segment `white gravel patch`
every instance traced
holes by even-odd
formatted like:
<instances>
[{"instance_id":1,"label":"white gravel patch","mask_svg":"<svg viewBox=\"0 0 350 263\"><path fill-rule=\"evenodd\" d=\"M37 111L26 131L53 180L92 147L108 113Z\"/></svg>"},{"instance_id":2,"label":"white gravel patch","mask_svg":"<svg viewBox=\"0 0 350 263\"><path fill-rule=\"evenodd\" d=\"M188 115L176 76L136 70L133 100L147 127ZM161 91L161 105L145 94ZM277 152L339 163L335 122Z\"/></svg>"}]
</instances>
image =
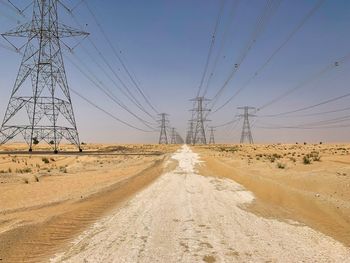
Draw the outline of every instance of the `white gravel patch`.
<instances>
[{"instance_id":1,"label":"white gravel patch","mask_svg":"<svg viewBox=\"0 0 350 263\"><path fill-rule=\"evenodd\" d=\"M163 175L146 189L140 192L124 206L98 222L75 240L66 252L55 256L50 262L117 262L164 262L169 263L178 262L221 262L350 262L350 249L333 239L305 226L296 225L259 217L240 208L242 204L251 202L254 198L253 194L232 180L207 177L196 174L194 167L200 162L198 155L193 153L186 145L171 157L179 161L178 167L173 171Z\"/></svg>"}]
</instances>

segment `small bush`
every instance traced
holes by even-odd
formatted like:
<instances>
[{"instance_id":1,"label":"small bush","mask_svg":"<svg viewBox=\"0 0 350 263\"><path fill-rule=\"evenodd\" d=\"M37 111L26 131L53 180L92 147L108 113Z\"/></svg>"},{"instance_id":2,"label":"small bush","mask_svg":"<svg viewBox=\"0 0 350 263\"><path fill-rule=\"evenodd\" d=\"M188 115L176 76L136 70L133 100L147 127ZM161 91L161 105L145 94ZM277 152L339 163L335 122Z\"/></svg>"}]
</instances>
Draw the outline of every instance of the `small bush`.
<instances>
[{"instance_id":1,"label":"small bush","mask_svg":"<svg viewBox=\"0 0 350 263\"><path fill-rule=\"evenodd\" d=\"M31 173L32 171L32 169L28 167L21 170L23 171L21 172L26 173Z\"/></svg>"},{"instance_id":2,"label":"small bush","mask_svg":"<svg viewBox=\"0 0 350 263\"><path fill-rule=\"evenodd\" d=\"M285 169L286 165L282 163L277 163L277 168L281 169Z\"/></svg>"},{"instance_id":3,"label":"small bush","mask_svg":"<svg viewBox=\"0 0 350 263\"><path fill-rule=\"evenodd\" d=\"M288 158L293 162L295 163L296 161L297 160L293 157Z\"/></svg>"},{"instance_id":4,"label":"small bush","mask_svg":"<svg viewBox=\"0 0 350 263\"><path fill-rule=\"evenodd\" d=\"M50 163L49 159L45 157L44 158L43 156L42 161L46 164Z\"/></svg>"},{"instance_id":5,"label":"small bush","mask_svg":"<svg viewBox=\"0 0 350 263\"><path fill-rule=\"evenodd\" d=\"M304 156L303 159L303 163L306 165L311 164L311 161L309 157L308 156Z\"/></svg>"}]
</instances>

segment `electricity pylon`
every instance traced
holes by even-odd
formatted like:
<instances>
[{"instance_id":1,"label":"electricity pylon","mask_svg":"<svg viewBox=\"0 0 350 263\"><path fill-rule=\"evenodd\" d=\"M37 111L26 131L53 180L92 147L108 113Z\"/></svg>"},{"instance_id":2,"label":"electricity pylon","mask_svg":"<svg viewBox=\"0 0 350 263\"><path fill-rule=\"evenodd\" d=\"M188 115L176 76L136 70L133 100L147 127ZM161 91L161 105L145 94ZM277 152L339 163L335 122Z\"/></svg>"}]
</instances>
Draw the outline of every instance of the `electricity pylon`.
<instances>
[{"instance_id":1,"label":"electricity pylon","mask_svg":"<svg viewBox=\"0 0 350 263\"><path fill-rule=\"evenodd\" d=\"M238 107L238 109L240 109L244 110L244 113L237 116L244 118L242 131L240 141L241 144L245 142L246 140L247 139L250 144L252 144L254 143L252 135L251 130L249 119L249 117L255 117L255 115L249 113L250 110L254 110L256 108L252 107L247 106L243 107Z\"/></svg>"},{"instance_id":2,"label":"electricity pylon","mask_svg":"<svg viewBox=\"0 0 350 263\"><path fill-rule=\"evenodd\" d=\"M76 30L59 22L57 9L59 0L33 0L33 13L31 22L25 23L1 35L20 52L24 47L24 52L22 60L1 127L0 132L0 144L4 144L18 135L21 134L29 146L29 151L32 151L34 145L42 141L46 142L53 147L56 154L62 138L77 146L81 152L80 142L75 119L61 50L61 45L67 45L60 40L63 38L81 36L87 36L88 33ZM9 39L11 37L24 37L28 39L25 45L19 48L12 44Z\"/></svg>"},{"instance_id":3,"label":"electricity pylon","mask_svg":"<svg viewBox=\"0 0 350 263\"><path fill-rule=\"evenodd\" d=\"M190 101L195 101L195 103L196 107L193 109L195 118L192 121L194 126L193 133L192 144L207 144L206 137L204 124L207 120L206 119L205 113L209 111L208 109L204 108L203 102L208 101L210 100L203 98L205 97L198 97Z\"/></svg>"},{"instance_id":4,"label":"electricity pylon","mask_svg":"<svg viewBox=\"0 0 350 263\"><path fill-rule=\"evenodd\" d=\"M160 121L159 119L160 125L160 131L159 144L168 144L167 131L167 126L169 121L167 119L167 114L165 113L161 113L160 116Z\"/></svg>"},{"instance_id":5,"label":"electricity pylon","mask_svg":"<svg viewBox=\"0 0 350 263\"><path fill-rule=\"evenodd\" d=\"M171 144L176 144L177 142L177 134L175 130L175 128L171 128Z\"/></svg>"},{"instance_id":6,"label":"electricity pylon","mask_svg":"<svg viewBox=\"0 0 350 263\"><path fill-rule=\"evenodd\" d=\"M193 122L191 119L189 122L188 130L186 136L186 144L192 144L193 138Z\"/></svg>"},{"instance_id":7,"label":"electricity pylon","mask_svg":"<svg viewBox=\"0 0 350 263\"><path fill-rule=\"evenodd\" d=\"M214 127L210 127L210 135L209 144L215 144L214 131L215 131Z\"/></svg>"}]
</instances>

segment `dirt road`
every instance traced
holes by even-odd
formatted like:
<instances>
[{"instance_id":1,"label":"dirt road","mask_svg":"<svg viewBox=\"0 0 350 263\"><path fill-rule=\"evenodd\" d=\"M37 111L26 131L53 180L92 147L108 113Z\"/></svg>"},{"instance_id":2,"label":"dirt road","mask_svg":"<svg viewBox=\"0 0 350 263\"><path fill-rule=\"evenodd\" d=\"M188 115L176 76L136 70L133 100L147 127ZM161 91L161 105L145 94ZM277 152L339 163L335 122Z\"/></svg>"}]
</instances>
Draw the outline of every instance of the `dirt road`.
<instances>
[{"instance_id":1,"label":"dirt road","mask_svg":"<svg viewBox=\"0 0 350 263\"><path fill-rule=\"evenodd\" d=\"M259 217L245 210L244 205L250 203L254 199L254 195L232 180L201 176L195 172L195 165L200 162L198 155L192 152L186 145L171 157L180 163L174 171L164 174L151 185L140 192L123 206L98 222L76 239L69 250L52 258L51 262L303 262L350 262L350 249L345 247L340 243L310 228L294 222L287 223Z\"/></svg>"}]
</instances>

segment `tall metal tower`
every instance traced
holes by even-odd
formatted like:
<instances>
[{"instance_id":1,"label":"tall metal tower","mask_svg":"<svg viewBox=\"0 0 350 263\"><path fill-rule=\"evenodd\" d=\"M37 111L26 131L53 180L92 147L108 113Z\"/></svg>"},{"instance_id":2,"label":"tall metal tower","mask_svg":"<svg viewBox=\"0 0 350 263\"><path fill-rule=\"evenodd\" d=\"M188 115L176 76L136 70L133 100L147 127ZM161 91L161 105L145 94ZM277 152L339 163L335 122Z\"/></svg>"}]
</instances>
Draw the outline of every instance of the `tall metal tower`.
<instances>
[{"instance_id":1,"label":"tall metal tower","mask_svg":"<svg viewBox=\"0 0 350 263\"><path fill-rule=\"evenodd\" d=\"M167 114L165 113L161 113L160 116L160 121L159 119L160 127L160 131L159 144L168 144L167 131L167 126L169 121L167 119Z\"/></svg>"},{"instance_id":2,"label":"tall metal tower","mask_svg":"<svg viewBox=\"0 0 350 263\"><path fill-rule=\"evenodd\" d=\"M209 111L208 109L204 108L203 102L208 101L210 100L203 98L205 97L198 97L196 98L191 100L191 101L195 101L196 107L192 110L196 113L194 115L195 117L193 121L194 123L193 137L192 144L207 144L205 130L204 123L207 121L204 113Z\"/></svg>"},{"instance_id":3,"label":"tall metal tower","mask_svg":"<svg viewBox=\"0 0 350 263\"><path fill-rule=\"evenodd\" d=\"M176 144L177 142L177 134L175 130L175 128L171 128L171 144Z\"/></svg>"},{"instance_id":4,"label":"tall metal tower","mask_svg":"<svg viewBox=\"0 0 350 263\"><path fill-rule=\"evenodd\" d=\"M186 139L186 144L192 144L193 140L193 120L190 120L189 123L188 132L187 130Z\"/></svg>"},{"instance_id":5,"label":"tall metal tower","mask_svg":"<svg viewBox=\"0 0 350 263\"><path fill-rule=\"evenodd\" d=\"M33 13L31 22L25 23L2 35L8 42L11 37L24 37L28 39L25 45L20 48L15 48L20 51L24 47L24 52L22 60L1 127L0 132L0 144L3 144L20 134L22 135L29 146L29 151L33 151L33 146L43 141L51 145L57 154L60 141L64 139L77 146L81 152L79 138L70 95L61 49L61 45L66 45L60 40L63 38L88 35L88 33L76 30L66 25L60 23L58 17L58 0L33 0Z\"/></svg>"},{"instance_id":6,"label":"tall metal tower","mask_svg":"<svg viewBox=\"0 0 350 263\"><path fill-rule=\"evenodd\" d=\"M243 125L240 142L242 145L247 139L250 144L254 144L249 120L249 117L255 117L255 115L249 113L250 110L255 110L255 108L253 107L246 106L244 107L238 107L238 109L240 109L244 110L244 113L237 116L244 118Z\"/></svg>"},{"instance_id":7,"label":"tall metal tower","mask_svg":"<svg viewBox=\"0 0 350 263\"><path fill-rule=\"evenodd\" d=\"M215 131L214 127L210 127L210 135L209 144L215 144L214 131Z\"/></svg>"}]
</instances>

